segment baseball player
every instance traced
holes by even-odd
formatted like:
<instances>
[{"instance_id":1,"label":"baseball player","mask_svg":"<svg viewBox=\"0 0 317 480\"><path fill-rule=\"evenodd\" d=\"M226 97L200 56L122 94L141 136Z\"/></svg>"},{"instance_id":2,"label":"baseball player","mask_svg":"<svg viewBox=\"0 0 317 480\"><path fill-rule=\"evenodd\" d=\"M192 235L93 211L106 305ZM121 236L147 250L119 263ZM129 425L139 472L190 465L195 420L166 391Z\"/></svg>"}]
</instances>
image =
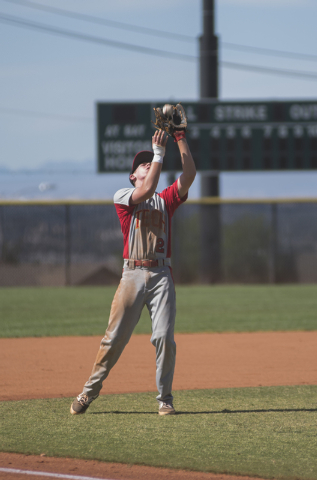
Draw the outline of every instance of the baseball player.
<instances>
[{"instance_id":1,"label":"baseball player","mask_svg":"<svg viewBox=\"0 0 317 480\"><path fill-rule=\"evenodd\" d=\"M174 328L176 311L175 292L170 261L171 253L171 220L174 212L187 198L189 188L193 182L196 174L195 165L187 143L184 131L175 132L174 137L180 152L183 172L174 184L159 193L155 192L161 172L167 139L166 133L162 130L157 130L152 138L153 151L141 151L135 156L129 178L134 188L123 188L114 194L114 203L121 225L124 242L123 258L124 264L122 278L113 300L107 329L101 343L92 372L82 391L73 402L70 409L71 414L83 414L89 406L99 395L103 382L117 361L130 338L145 305L149 311L152 323L152 334L151 341L156 349L156 383L158 391L159 415L174 414L172 387L175 362L176 346L174 340Z\"/></svg>"}]
</instances>

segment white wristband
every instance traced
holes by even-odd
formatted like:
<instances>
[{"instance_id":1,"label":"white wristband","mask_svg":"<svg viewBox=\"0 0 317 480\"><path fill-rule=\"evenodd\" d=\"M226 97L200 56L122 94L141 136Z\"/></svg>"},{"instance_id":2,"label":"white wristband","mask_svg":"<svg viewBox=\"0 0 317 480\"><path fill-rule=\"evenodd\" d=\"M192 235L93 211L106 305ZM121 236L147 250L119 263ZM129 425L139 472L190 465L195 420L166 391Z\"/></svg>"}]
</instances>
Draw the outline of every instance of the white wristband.
<instances>
[{"instance_id":1,"label":"white wristband","mask_svg":"<svg viewBox=\"0 0 317 480\"><path fill-rule=\"evenodd\" d=\"M165 152L165 148L166 147L155 144L154 143L153 148L154 156L152 162L152 163L154 162L161 163L162 165Z\"/></svg>"}]
</instances>

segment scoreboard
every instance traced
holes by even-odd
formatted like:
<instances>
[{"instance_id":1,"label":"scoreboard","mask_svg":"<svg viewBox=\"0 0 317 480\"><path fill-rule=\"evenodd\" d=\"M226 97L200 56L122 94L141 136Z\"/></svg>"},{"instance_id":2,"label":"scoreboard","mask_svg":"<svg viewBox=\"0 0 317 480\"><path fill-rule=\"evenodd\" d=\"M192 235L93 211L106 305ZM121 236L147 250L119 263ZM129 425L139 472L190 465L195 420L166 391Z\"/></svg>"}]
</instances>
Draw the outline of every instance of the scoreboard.
<instances>
[{"instance_id":1,"label":"scoreboard","mask_svg":"<svg viewBox=\"0 0 317 480\"><path fill-rule=\"evenodd\" d=\"M187 139L198 171L204 172L238 171L307 170L317 169L317 100L310 101L228 102L202 100L197 102L181 102L185 109L188 119ZM139 150L151 150L151 138L155 129L150 121L155 121L153 107L163 106L162 102L154 103L97 103L98 159L98 172L129 172L134 156ZM177 146L173 139L169 138L163 167L165 171L181 171L181 164Z\"/></svg>"}]
</instances>

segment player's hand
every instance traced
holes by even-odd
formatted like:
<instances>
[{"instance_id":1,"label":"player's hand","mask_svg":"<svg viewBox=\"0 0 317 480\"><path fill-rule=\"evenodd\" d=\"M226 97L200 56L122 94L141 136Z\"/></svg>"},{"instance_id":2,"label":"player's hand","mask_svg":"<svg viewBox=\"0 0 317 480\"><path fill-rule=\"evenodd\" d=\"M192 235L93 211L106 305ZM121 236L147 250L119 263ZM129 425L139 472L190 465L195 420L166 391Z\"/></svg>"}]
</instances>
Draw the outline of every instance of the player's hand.
<instances>
[{"instance_id":1,"label":"player's hand","mask_svg":"<svg viewBox=\"0 0 317 480\"><path fill-rule=\"evenodd\" d=\"M156 130L152 138L152 146L156 145L165 147L167 143L168 137L166 133L162 130Z\"/></svg>"}]
</instances>

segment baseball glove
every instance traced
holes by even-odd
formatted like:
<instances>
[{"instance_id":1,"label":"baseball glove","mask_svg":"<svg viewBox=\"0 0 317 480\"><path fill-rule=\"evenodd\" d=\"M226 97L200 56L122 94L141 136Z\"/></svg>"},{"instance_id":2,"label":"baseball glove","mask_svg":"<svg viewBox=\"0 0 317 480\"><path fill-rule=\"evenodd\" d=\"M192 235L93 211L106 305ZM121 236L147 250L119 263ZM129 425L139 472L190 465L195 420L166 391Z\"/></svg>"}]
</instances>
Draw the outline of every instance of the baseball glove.
<instances>
[{"instance_id":1,"label":"baseball glove","mask_svg":"<svg viewBox=\"0 0 317 480\"><path fill-rule=\"evenodd\" d=\"M176 106L167 104L162 108L154 108L156 120L154 124L155 128L159 130L164 130L168 134L173 137L175 133L183 131L185 133L187 126L187 117L184 108L179 102Z\"/></svg>"}]
</instances>

